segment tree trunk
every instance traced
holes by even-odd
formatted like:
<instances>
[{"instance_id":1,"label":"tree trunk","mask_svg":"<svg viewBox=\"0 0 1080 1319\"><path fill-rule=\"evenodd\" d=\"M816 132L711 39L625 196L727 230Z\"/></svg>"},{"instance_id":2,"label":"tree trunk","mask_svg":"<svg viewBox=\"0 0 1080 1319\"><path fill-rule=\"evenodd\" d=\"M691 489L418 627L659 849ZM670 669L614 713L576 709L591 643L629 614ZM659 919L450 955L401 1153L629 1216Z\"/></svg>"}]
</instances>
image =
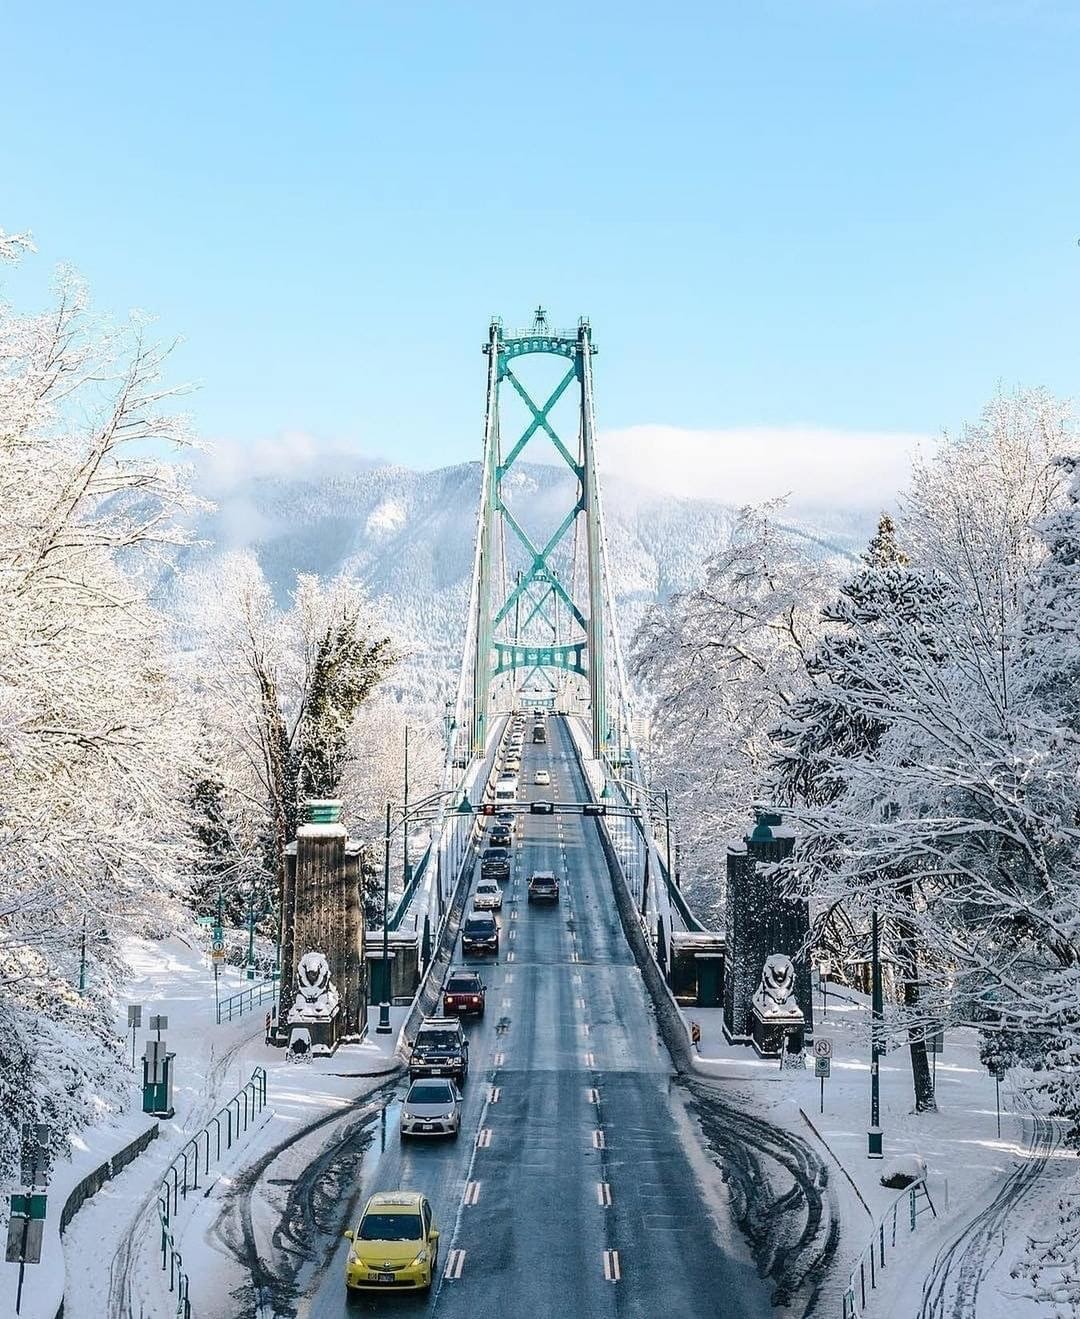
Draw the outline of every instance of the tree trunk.
<instances>
[{"instance_id":1,"label":"tree trunk","mask_svg":"<svg viewBox=\"0 0 1080 1319\"><path fill-rule=\"evenodd\" d=\"M904 980L904 1002L909 1020L916 1019L921 998L917 937L912 923L899 917L895 923L897 935L897 954ZM926 1026L924 1022L909 1026L909 1046L916 1113L933 1112L938 1111L925 1040ZM898 887L902 898L911 902L912 884L908 881Z\"/></svg>"}]
</instances>

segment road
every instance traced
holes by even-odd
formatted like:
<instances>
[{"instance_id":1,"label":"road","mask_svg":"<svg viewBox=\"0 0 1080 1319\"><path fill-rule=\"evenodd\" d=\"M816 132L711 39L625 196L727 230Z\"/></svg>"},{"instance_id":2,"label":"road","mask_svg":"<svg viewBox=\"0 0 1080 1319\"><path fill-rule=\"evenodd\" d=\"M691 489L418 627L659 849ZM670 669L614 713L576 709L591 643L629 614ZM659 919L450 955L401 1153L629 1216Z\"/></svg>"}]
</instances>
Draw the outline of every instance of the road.
<instances>
[{"instance_id":1,"label":"road","mask_svg":"<svg viewBox=\"0 0 1080 1319\"><path fill-rule=\"evenodd\" d=\"M462 1134L457 1142L400 1144L392 1137L366 1159L339 1222L345 1227L372 1191L402 1187L421 1189L430 1197L441 1233L439 1275L430 1297L380 1296L347 1304L343 1281L347 1242L332 1243L307 1295L294 1302L302 1319L338 1319L347 1313L436 1313L449 1319L545 1315L710 1317L723 1313L750 1319L770 1313L769 1287L759 1279L728 1212L716 1169L701 1152L641 980L621 931L593 821L577 816L522 816L501 918L502 942L498 962L481 967L487 986L487 1017L469 1028L471 1056ZM522 796L582 801L585 789L563 721L551 717L547 745L526 744L521 779L525 786L541 766L551 772L551 788L523 787ZM529 907L525 890L529 872L552 868L564 879L559 907Z\"/></svg>"}]
</instances>

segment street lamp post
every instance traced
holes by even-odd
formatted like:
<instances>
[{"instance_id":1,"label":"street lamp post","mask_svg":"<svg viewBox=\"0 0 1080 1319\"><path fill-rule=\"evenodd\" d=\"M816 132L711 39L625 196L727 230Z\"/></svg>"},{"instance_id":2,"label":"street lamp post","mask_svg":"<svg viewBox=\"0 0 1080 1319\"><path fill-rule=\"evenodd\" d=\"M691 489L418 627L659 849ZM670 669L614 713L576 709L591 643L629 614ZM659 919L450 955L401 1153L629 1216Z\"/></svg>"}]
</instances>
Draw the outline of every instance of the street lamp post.
<instances>
[{"instance_id":1,"label":"street lamp post","mask_svg":"<svg viewBox=\"0 0 1080 1319\"><path fill-rule=\"evenodd\" d=\"M378 1034L387 1034L391 1032L389 995L390 987L390 976L388 954L389 882L391 833L391 802L386 803L386 815L384 849L383 920L382 957L382 996L379 1006L379 1017L376 1029Z\"/></svg>"},{"instance_id":2,"label":"street lamp post","mask_svg":"<svg viewBox=\"0 0 1080 1319\"><path fill-rule=\"evenodd\" d=\"M883 1012L879 938L879 918L876 903L872 912L871 959L872 983L871 987L872 1011L871 1040L871 1102L870 1125L868 1132L868 1157L872 1159L883 1158L883 1135L880 1124L879 1058L880 1054L880 1034Z\"/></svg>"},{"instance_id":3,"label":"street lamp post","mask_svg":"<svg viewBox=\"0 0 1080 1319\"><path fill-rule=\"evenodd\" d=\"M86 981L87 961L86 957L87 941L87 922L85 914L82 920L82 925L80 941L80 959L78 992L83 995L86 990Z\"/></svg>"},{"instance_id":4,"label":"street lamp post","mask_svg":"<svg viewBox=\"0 0 1080 1319\"><path fill-rule=\"evenodd\" d=\"M409 808L409 727L406 723L404 730L404 773L403 796L403 813L407 819ZM409 855L409 846L408 829L406 826L403 830L403 884L407 887L411 877L411 869Z\"/></svg>"},{"instance_id":5,"label":"street lamp post","mask_svg":"<svg viewBox=\"0 0 1080 1319\"><path fill-rule=\"evenodd\" d=\"M669 795L668 789L666 787L663 792L666 845L666 862L668 878L673 878L672 871L672 860L670 814Z\"/></svg>"},{"instance_id":6,"label":"street lamp post","mask_svg":"<svg viewBox=\"0 0 1080 1319\"><path fill-rule=\"evenodd\" d=\"M248 908L248 945L245 978L252 981L255 977L254 939L255 921L254 905L255 901L255 882L253 876L249 883Z\"/></svg>"}]
</instances>

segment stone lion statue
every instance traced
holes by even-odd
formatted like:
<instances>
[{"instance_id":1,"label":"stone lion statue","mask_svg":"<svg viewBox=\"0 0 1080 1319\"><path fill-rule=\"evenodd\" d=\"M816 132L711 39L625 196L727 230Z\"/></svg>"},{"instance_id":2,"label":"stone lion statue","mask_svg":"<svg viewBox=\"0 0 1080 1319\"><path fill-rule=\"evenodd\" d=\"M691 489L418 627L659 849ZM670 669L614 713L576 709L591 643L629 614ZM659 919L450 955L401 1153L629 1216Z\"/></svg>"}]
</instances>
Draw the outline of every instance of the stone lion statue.
<instances>
[{"instance_id":1,"label":"stone lion statue","mask_svg":"<svg viewBox=\"0 0 1080 1319\"><path fill-rule=\"evenodd\" d=\"M766 958L763 968L760 986L754 997L755 1004L763 1016L789 1016L799 1012L794 996L795 984L795 969L791 958L782 954L772 954Z\"/></svg>"},{"instance_id":2,"label":"stone lion statue","mask_svg":"<svg viewBox=\"0 0 1080 1319\"><path fill-rule=\"evenodd\" d=\"M297 967L297 992L289 1016L290 1021L301 1020L329 1020L339 1006L339 995L331 980L331 973L329 963L325 955L319 952L309 951L300 958Z\"/></svg>"}]
</instances>

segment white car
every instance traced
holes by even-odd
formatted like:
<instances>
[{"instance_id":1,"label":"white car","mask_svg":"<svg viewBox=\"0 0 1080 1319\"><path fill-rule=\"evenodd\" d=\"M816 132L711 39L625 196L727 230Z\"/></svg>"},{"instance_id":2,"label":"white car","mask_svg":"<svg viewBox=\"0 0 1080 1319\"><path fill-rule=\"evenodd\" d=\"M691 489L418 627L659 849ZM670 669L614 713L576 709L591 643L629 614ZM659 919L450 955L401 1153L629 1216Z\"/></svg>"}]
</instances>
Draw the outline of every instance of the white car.
<instances>
[{"instance_id":1,"label":"white car","mask_svg":"<svg viewBox=\"0 0 1080 1319\"><path fill-rule=\"evenodd\" d=\"M401 1110L400 1135L402 1140L409 1136L432 1135L448 1135L456 1138L459 1133L462 1101L460 1091L451 1079L424 1077L413 1082Z\"/></svg>"},{"instance_id":2,"label":"white car","mask_svg":"<svg viewBox=\"0 0 1080 1319\"><path fill-rule=\"evenodd\" d=\"M489 880L481 880L476 887L473 906L477 910L501 911L503 904L503 894L498 884Z\"/></svg>"},{"instance_id":3,"label":"white car","mask_svg":"<svg viewBox=\"0 0 1080 1319\"><path fill-rule=\"evenodd\" d=\"M533 783L538 786L548 786L551 782L550 774L548 770L544 769L537 769L534 774Z\"/></svg>"}]
</instances>

